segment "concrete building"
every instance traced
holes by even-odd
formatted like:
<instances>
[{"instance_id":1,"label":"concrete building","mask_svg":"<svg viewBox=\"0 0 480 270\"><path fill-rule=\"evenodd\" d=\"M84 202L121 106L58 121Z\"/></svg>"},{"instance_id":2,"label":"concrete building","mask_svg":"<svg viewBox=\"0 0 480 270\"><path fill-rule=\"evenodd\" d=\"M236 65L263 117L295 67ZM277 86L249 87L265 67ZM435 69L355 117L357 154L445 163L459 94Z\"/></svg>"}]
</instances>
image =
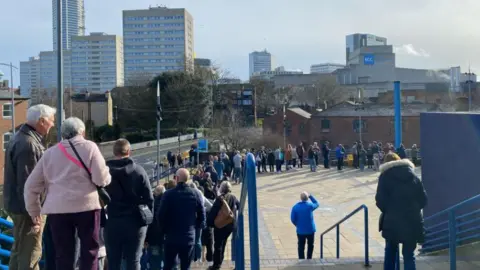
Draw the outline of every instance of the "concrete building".
<instances>
[{"instance_id":1,"label":"concrete building","mask_svg":"<svg viewBox=\"0 0 480 270\"><path fill-rule=\"evenodd\" d=\"M212 66L212 61L210 59L202 58L195 58L194 61L194 66L197 67L211 68Z\"/></svg>"},{"instance_id":2,"label":"concrete building","mask_svg":"<svg viewBox=\"0 0 480 270\"><path fill-rule=\"evenodd\" d=\"M0 131L2 143L3 151L5 151L8 144L13 137L12 128L12 110L11 95L9 91L0 91L0 105L2 109L2 115L0 118ZM15 96L15 123L17 128L21 125L26 122L26 114L28 106L28 98L16 95ZM4 162L5 154L0 155L0 165L4 170ZM3 185L4 181L4 176L3 172L0 176L0 185ZM0 203L3 204L3 201Z\"/></svg>"},{"instance_id":3,"label":"concrete building","mask_svg":"<svg viewBox=\"0 0 480 270\"><path fill-rule=\"evenodd\" d=\"M20 95L27 97L31 96L32 89L38 89L40 86L40 77L41 72L40 67L40 59L37 55L37 57L30 57L28 61L20 61L20 79L21 91Z\"/></svg>"},{"instance_id":4,"label":"concrete building","mask_svg":"<svg viewBox=\"0 0 480 270\"><path fill-rule=\"evenodd\" d=\"M84 0L62 0L62 39L62 47L65 51L71 48L71 41L73 36L83 36L85 32L85 19ZM55 52L57 49L57 0L52 0L52 17L53 49Z\"/></svg>"},{"instance_id":5,"label":"concrete building","mask_svg":"<svg viewBox=\"0 0 480 270\"><path fill-rule=\"evenodd\" d=\"M266 71L254 72L251 77L251 78L267 80L271 80L274 76L281 75L286 75L303 74L303 71L299 70L286 70L283 66L275 68L276 69L272 71Z\"/></svg>"},{"instance_id":6,"label":"concrete building","mask_svg":"<svg viewBox=\"0 0 480 270\"><path fill-rule=\"evenodd\" d=\"M387 45L387 39L383 37L375 36L377 35L368 34L354 33L356 34L347 35L346 38L346 61L347 65L349 64L350 60L350 54L351 54L355 51L363 47L376 46L383 46Z\"/></svg>"},{"instance_id":7,"label":"concrete building","mask_svg":"<svg viewBox=\"0 0 480 270\"><path fill-rule=\"evenodd\" d=\"M187 70L193 70L194 58L194 38L193 17L186 9L182 8L150 7L149 9L139 10L123 10L124 59L125 63L124 67L126 80L135 76L135 74L148 74L153 76L166 71Z\"/></svg>"},{"instance_id":8,"label":"concrete building","mask_svg":"<svg viewBox=\"0 0 480 270\"><path fill-rule=\"evenodd\" d=\"M232 115L222 113L230 109L234 109L238 110L241 114L242 120L248 125L253 125L256 121L256 104L255 87L251 84L246 84L239 83L235 84L218 84L218 96L214 97L214 113L216 116L217 120L223 119L224 120L231 120L224 118Z\"/></svg>"},{"instance_id":9,"label":"concrete building","mask_svg":"<svg viewBox=\"0 0 480 270\"><path fill-rule=\"evenodd\" d=\"M331 73L338 69L343 68L346 66L342 64L330 63L323 63L321 64L317 64L311 65L310 69L310 73L315 73L326 74Z\"/></svg>"},{"instance_id":10,"label":"concrete building","mask_svg":"<svg viewBox=\"0 0 480 270\"><path fill-rule=\"evenodd\" d=\"M77 117L81 119L86 123L92 121L94 126L97 127L105 125L113 125L113 104L111 95L109 91L102 93L91 93L89 92L72 94L71 98L72 102L72 114Z\"/></svg>"},{"instance_id":11,"label":"concrete building","mask_svg":"<svg viewBox=\"0 0 480 270\"><path fill-rule=\"evenodd\" d=\"M92 33L87 36L76 36L72 38L72 50L71 54L72 76L72 88L74 92L81 92L85 91L96 92L105 92L119 86L123 86L124 82L123 42L121 37L114 35L108 35L104 33Z\"/></svg>"},{"instance_id":12,"label":"concrete building","mask_svg":"<svg viewBox=\"0 0 480 270\"><path fill-rule=\"evenodd\" d=\"M272 71L272 69L274 65L272 57L272 56L266 49L263 51L255 51L249 54L249 73L250 77L254 75L253 74L257 72L268 71Z\"/></svg>"},{"instance_id":13,"label":"concrete building","mask_svg":"<svg viewBox=\"0 0 480 270\"><path fill-rule=\"evenodd\" d=\"M274 76L271 80L275 88L290 87L294 86L297 87L310 87L315 84L322 80L331 78L332 80L336 77L331 74L282 74L284 75L278 75Z\"/></svg>"}]
</instances>

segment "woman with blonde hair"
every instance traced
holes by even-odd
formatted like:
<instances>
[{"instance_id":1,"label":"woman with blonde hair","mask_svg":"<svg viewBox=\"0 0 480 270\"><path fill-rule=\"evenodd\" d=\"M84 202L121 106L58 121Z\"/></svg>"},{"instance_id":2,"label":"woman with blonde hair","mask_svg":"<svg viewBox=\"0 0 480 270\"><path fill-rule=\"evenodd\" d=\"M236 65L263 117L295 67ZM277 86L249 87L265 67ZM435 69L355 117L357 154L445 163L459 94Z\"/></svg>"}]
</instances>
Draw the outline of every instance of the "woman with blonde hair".
<instances>
[{"instance_id":1,"label":"woman with blonde hair","mask_svg":"<svg viewBox=\"0 0 480 270\"><path fill-rule=\"evenodd\" d=\"M292 163L292 145L288 143L287 148L285 151L285 161L286 169L289 170L291 169Z\"/></svg>"}]
</instances>

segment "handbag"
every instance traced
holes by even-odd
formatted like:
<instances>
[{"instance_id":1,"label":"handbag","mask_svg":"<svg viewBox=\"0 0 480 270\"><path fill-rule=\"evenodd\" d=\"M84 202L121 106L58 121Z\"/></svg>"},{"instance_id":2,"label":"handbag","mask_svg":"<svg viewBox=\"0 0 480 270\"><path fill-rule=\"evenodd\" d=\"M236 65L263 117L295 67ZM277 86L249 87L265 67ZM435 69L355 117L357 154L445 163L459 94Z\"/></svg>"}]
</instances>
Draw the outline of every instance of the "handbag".
<instances>
[{"instance_id":1,"label":"handbag","mask_svg":"<svg viewBox=\"0 0 480 270\"><path fill-rule=\"evenodd\" d=\"M108 193L104 187L100 187L96 185L96 184L92 182L96 187L98 195L99 195L100 202L102 205L102 207L109 204L111 200L111 199ZM81 163L83 167L89 176L90 178L91 181L92 179L92 175L90 171L81 158L73 144L69 139L68 141L77 158Z\"/></svg>"},{"instance_id":2,"label":"handbag","mask_svg":"<svg viewBox=\"0 0 480 270\"><path fill-rule=\"evenodd\" d=\"M144 226L150 225L153 221L153 212L144 204L140 204L136 203L136 211L139 217L141 224ZM118 182L123 193L125 195L127 194L121 182L121 180L118 181Z\"/></svg>"}]
</instances>

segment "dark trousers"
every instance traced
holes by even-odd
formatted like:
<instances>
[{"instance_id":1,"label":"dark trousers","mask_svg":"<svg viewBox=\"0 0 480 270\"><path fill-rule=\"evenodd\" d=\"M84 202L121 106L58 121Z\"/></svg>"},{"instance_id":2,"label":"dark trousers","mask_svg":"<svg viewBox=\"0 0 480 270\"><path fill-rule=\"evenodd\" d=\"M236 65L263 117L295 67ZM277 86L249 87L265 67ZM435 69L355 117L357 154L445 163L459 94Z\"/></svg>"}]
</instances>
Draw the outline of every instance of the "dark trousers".
<instances>
[{"instance_id":1,"label":"dark trousers","mask_svg":"<svg viewBox=\"0 0 480 270\"><path fill-rule=\"evenodd\" d=\"M276 160L276 171L279 172L281 171L282 164L282 160Z\"/></svg>"},{"instance_id":2,"label":"dark trousers","mask_svg":"<svg viewBox=\"0 0 480 270\"><path fill-rule=\"evenodd\" d=\"M213 264L213 268L216 269L220 269L224 259L224 254L227 241L233 230L230 226L228 226L221 229L214 228L214 247Z\"/></svg>"},{"instance_id":3,"label":"dark trousers","mask_svg":"<svg viewBox=\"0 0 480 270\"><path fill-rule=\"evenodd\" d=\"M303 155L299 155L299 168L303 168Z\"/></svg>"},{"instance_id":4,"label":"dark trousers","mask_svg":"<svg viewBox=\"0 0 480 270\"><path fill-rule=\"evenodd\" d=\"M55 250L53 241L52 234L50 227L49 217L47 216L46 222L43 235L43 244L44 252L43 250L44 260L44 269L47 270L55 270L56 266L55 262L56 258Z\"/></svg>"},{"instance_id":5,"label":"dark trousers","mask_svg":"<svg viewBox=\"0 0 480 270\"><path fill-rule=\"evenodd\" d=\"M417 161L419 160L415 157L413 159L412 157L412 162L416 167L417 165Z\"/></svg>"},{"instance_id":6,"label":"dark trousers","mask_svg":"<svg viewBox=\"0 0 480 270\"><path fill-rule=\"evenodd\" d=\"M213 229L209 227L205 228L207 229L203 229L202 234L202 246L204 246L206 250L206 261L210 262L213 261Z\"/></svg>"},{"instance_id":7,"label":"dark trousers","mask_svg":"<svg viewBox=\"0 0 480 270\"><path fill-rule=\"evenodd\" d=\"M75 270L76 230L80 241L80 270L98 270L99 231L100 229L100 210L95 210L78 213L58 214L53 214L49 215L49 222L56 255L56 270Z\"/></svg>"},{"instance_id":8,"label":"dark trousers","mask_svg":"<svg viewBox=\"0 0 480 270\"><path fill-rule=\"evenodd\" d=\"M400 269L399 265L397 269L396 266L397 253L399 252L399 243L395 243L386 241L384 261L384 270L391 270ZM415 270L416 268L415 257L414 252L417 246L417 243L403 243L402 253L404 262L404 270Z\"/></svg>"},{"instance_id":9,"label":"dark trousers","mask_svg":"<svg viewBox=\"0 0 480 270\"><path fill-rule=\"evenodd\" d=\"M359 156L357 155L353 155L353 166L354 168L358 168L359 166Z\"/></svg>"},{"instance_id":10,"label":"dark trousers","mask_svg":"<svg viewBox=\"0 0 480 270\"><path fill-rule=\"evenodd\" d=\"M314 241L315 233L308 235L303 235L297 234L298 242L298 255L299 259L305 259L305 252L304 254L305 247L306 242L307 244L307 259L312 259L313 252L314 248Z\"/></svg>"},{"instance_id":11,"label":"dark trousers","mask_svg":"<svg viewBox=\"0 0 480 270\"><path fill-rule=\"evenodd\" d=\"M266 160L262 160L261 163L263 171L263 172L267 172L267 169Z\"/></svg>"},{"instance_id":12,"label":"dark trousers","mask_svg":"<svg viewBox=\"0 0 480 270\"><path fill-rule=\"evenodd\" d=\"M319 165L317 164L319 164L318 161L319 157L318 154L315 154L314 156L315 160L315 164Z\"/></svg>"},{"instance_id":13,"label":"dark trousers","mask_svg":"<svg viewBox=\"0 0 480 270\"><path fill-rule=\"evenodd\" d=\"M338 170L342 170L343 166L343 162L344 158L342 157L341 157L337 159L337 168Z\"/></svg>"},{"instance_id":14,"label":"dark trousers","mask_svg":"<svg viewBox=\"0 0 480 270\"><path fill-rule=\"evenodd\" d=\"M165 245L165 261L164 270L173 270L176 265L176 259L178 255L180 262L180 270L189 270L193 258L194 252L194 243L186 244L188 245L183 245L179 243L175 243L167 242Z\"/></svg>"},{"instance_id":15,"label":"dark trousers","mask_svg":"<svg viewBox=\"0 0 480 270\"><path fill-rule=\"evenodd\" d=\"M269 164L269 170L270 172L274 172L275 169L273 168L276 167L272 164Z\"/></svg>"},{"instance_id":16,"label":"dark trousers","mask_svg":"<svg viewBox=\"0 0 480 270\"><path fill-rule=\"evenodd\" d=\"M295 168L297 163L297 159L292 159L292 167Z\"/></svg>"},{"instance_id":17,"label":"dark trousers","mask_svg":"<svg viewBox=\"0 0 480 270\"><path fill-rule=\"evenodd\" d=\"M329 168L329 158L326 154L324 157L324 162L323 160L324 166L324 168Z\"/></svg>"},{"instance_id":18,"label":"dark trousers","mask_svg":"<svg viewBox=\"0 0 480 270\"><path fill-rule=\"evenodd\" d=\"M140 263L144 241L146 236L147 226L142 226L139 222L137 217L131 216L127 216L123 217L110 217L105 228L105 246L107 250L107 257L109 270L121 269L122 260L124 260L125 270L141 270Z\"/></svg>"}]
</instances>

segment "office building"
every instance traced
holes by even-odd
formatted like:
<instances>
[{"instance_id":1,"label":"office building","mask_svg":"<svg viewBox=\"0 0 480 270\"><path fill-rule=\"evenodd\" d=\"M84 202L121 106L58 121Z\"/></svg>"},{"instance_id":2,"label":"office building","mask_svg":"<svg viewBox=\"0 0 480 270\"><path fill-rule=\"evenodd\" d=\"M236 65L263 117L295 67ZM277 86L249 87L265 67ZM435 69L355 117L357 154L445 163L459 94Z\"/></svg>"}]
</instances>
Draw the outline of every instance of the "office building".
<instances>
[{"instance_id":1,"label":"office building","mask_svg":"<svg viewBox=\"0 0 480 270\"><path fill-rule=\"evenodd\" d=\"M20 61L20 79L21 91L20 95L27 97L31 96L32 89L38 89L40 85L40 57L30 57L28 61Z\"/></svg>"},{"instance_id":2,"label":"office building","mask_svg":"<svg viewBox=\"0 0 480 270\"><path fill-rule=\"evenodd\" d=\"M202 58L195 58L194 61L194 66L197 67L211 68L212 67L212 63L210 59Z\"/></svg>"},{"instance_id":3,"label":"office building","mask_svg":"<svg viewBox=\"0 0 480 270\"><path fill-rule=\"evenodd\" d=\"M317 64L311 65L310 69L310 73L324 74L328 74L331 73L340 68L344 68L345 66L345 65L333 63L323 63L321 64Z\"/></svg>"},{"instance_id":4,"label":"office building","mask_svg":"<svg viewBox=\"0 0 480 270\"><path fill-rule=\"evenodd\" d=\"M71 41L73 36L83 36L85 32L85 21L84 0L62 0L62 46L65 51L71 48ZM53 46L53 50L56 51L57 49L57 0L52 0L52 20Z\"/></svg>"},{"instance_id":5,"label":"office building","mask_svg":"<svg viewBox=\"0 0 480 270\"><path fill-rule=\"evenodd\" d=\"M350 56L354 51L363 47L376 46L383 46L387 45L387 39L383 37L376 36L371 34L366 34L354 33L356 34L347 35L346 38L346 62L348 66L350 61Z\"/></svg>"},{"instance_id":6,"label":"office building","mask_svg":"<svg viewBox=\"0 0 480 270\"><path fill-rule=\"evenodd\" d=\"M135 77L135 74L148 74L154 76L166 71L178 71L193 70L194 54L194 40L193 17L183 8L150 7L152 8L141 10L123 10L124 57L125 81Z\"/></svg>"},{"instance_id":7,"label":"office building","mask_svg":"<svg viewBox=\"0 0 480 270\"><path fill-rule=\"evenodd\" d=\"M251 77L252 78L264 80L271 80L274 76L283 75L303 74L303 71L301 70L286 70L283 66L275 68L276 69L272 71L266 71L254 72Z\"/></svg>"},{"instance_id":8,"label":"office building","mask_svg":"<svg viewBox=\"0 0 480 270\"><path fill-rule=\"evenodd\" d=\"M72 66L72 88L74 92L105 92L119 86L123 86L124 80L123 42L121 37L114 35L108 35L104 33L92 33L87 36L76 36L72 38L71 64Z\"/></svg>"},{"instance_id":9,"label":"office building","mask_svg":"<svg viewBox=\"0 0 480 270\"><path fill-rule=\"evenodd\" d=\"M252 77L254 73L258 72L267 71L272 71L273 63L272 59L272 55L265 49L264 51L255 51L249 54L249 73L250 77Z\"/></svg>"}]
</instances>

